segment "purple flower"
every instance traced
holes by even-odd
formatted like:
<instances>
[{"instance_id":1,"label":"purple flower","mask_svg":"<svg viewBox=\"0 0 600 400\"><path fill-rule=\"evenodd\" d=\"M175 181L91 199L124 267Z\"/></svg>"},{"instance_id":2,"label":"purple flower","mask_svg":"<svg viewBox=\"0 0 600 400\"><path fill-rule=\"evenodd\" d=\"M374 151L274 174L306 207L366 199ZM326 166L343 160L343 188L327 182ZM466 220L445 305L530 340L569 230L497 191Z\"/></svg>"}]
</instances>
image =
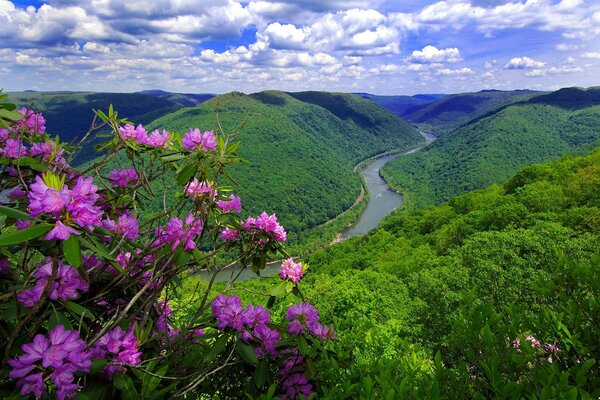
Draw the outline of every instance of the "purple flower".
<instances>
[{"instance_id":1,"label":"purple flower","mask_svg":"<svg viewBox=\"0 0 600 400\"><path fill-rule=\"evenodd\" d=\"M154 247L164 244L171 244L171 250L174 251L183 241L184 245L184 250L188 251L196 248L195 237L199 235L202 231L202 224L200 219L196 219L193 214L189 214L185 221L185 222L175 217L169 220L164 228L160 227L156 229L155 233L157 237L151 246Z\"/></svg>"},{"instance_id":2,"label":"purple flower","mask_svg":"<svg viewBox=\"0 0 600 400\"><path fill-rule=\"evenodd\" d=\"M282 382L282 386L285 388L285 393L279 395L279 398L284 399L292 399L294 400L303 398L304 399L308 398L313 392L312 386L309 382L304 373L296 373L290 375Z\"/></svg>"},{"instance_id":3,"label":"purple flower","mask_svg":"<svg viewBox=\"0 0 600 400\"><path fill-rule=\"evenodd\" d=\"M105 228L110 231L118 235L124 236L126 239L133 240L137 238L139 234L138 222L136 218L131 215L127 210L118 218L117 222L116 222L108 218L102 221Z\"/></svg>"},{"instance_id":4,"label":"purple flower","mask_svg":"<svg viewBox=\"0 0 600 400\"><path fill-rule=\"evenodd\" d=\"M10 264L8 258L4 257L1 257L0 260L0 276L5 276L10 274Z\"/></svg>"},{"instance_id":5,"label":"purple flower","mask_svg":"<svg viewBox=\"0 0 600 400\"><path fill-rule=\"evenodd\" d=\"M109 178L113 185L119 187L126 188L129 184L134 183L139 179L138 174L134 168L129 168L127 169L112 169Z\"/></svg>"},{"instance_id":6,"label":"purple flower","mask_svg":"<svg viewBox=\"0 0 600 400\"><path fill-rule=\"evenodd\" d=\"M61 221L57 221L54 228L48 232L45 236L45 240L61 240L63 241L68 239L71 234L79 235L81 233L75 229L65 225Z\"/></svg>"},{"instance_id":7,"label":"purple flower","mask_svg":"<svg viewBox=\"0 0 600 400\"><path fill-rule=\"evenodd\" d=\"M293 259L290 258L283 261L280 270L279 275L282 280L289 280L296 284L299 282L303 275L303 268L302 263L294 263Z\"/></svg>"},{"instance_id":8,"label":"purple flower","mask_svg":"<svg viewBox=\"0 0 600 400\"><path fill-rule=\"evenodd\" d=\"M181 330L179 328L175 328L168 322L171 315L172 311L166 299L165 299L158 302L155 306L155 308L158 314L158 317L156 321L156 326L157 328L155 334L166 333L168 337L174 336L180 333Z\"/></svg>"},{"instance_id":9,"label":"purple flower","mask_svg":"<svg viewBox=\"0 0 600 400\"><path fill-rule=\"evenodd\" d=\"M108 365L104 367L104 372L110 380L116 373L121 373L125 371L124 365L128 365L133 366L138 365L141 359L142 353L139 349L139 343L134 334L133 326L126 333L118 326L108 332L97 341L92 349L93 357L97 359L107 359Z\"/></svg>"},{"instance_id":10,"label":"purple flower","mask_svg":"<svg viewBox=\"0 0 600 400\"><path fill-rule=\"evenodd\" d=\"M7 139L3 149L0 149L1 154L8 158L16 159L18 158L27 156L28 151L24 144L23 144L19 138L10 138L12 139Z\"/></svg>"},{"instance_id":11,"label":"purple flower","mask_svg":"<svg viewBox=\"0 0 600 400\"><path fill-rule=\"evenodd\" d=\"M530 335L526 337L526 341L527 341L531 342L531 345L533 349L541 347L541 342L534 337Z\"/></svg>"},{"instance_id":12,"label":"purple flower","mask_svg":"<svg viewBox=\"0 0 600 400\"><path fill-rule=\"evenodd\" d=\"M163 129L162 134L158 130L154 130L150 135L146 143L147 145L155 148L160 147L165 147L163 148L169 147L170 143L170 138L166 130Z\"/></svg>"},{"instance_id":13,"label":"purple flower","mask_svg":"<svg viewBox=\"0 0 600 400\"><path fill-rule=\"evenodd\" d=\"M269 354L274 357L278 355L276 347L278 342L280 338L280 334L277 330L270 329L267 325L261 324L255 327L253 332L254 336L261 344L262 348L257 349L257 354L260 356L264 356L265 353Z\"/></svg>"},{"instance_id":14,"label":"purple flower","mask_svg":"<svg viewBox=\"0 0 600 400\"><path fill-rule=\"evenodd\" d=\"M221 233L221 238L225 241L233 241L239 238L239 234L237 230L226 227Z\"/></svg>"},{"instance_id":15,"label":"purple flower","mask_svg":"<svg viewBox=\"0 0 600 400\"><path fill-rule=\"evenodd\" d=\"M119 127L118 130L120 137L124 140L128 141L133 141L137 142L141 144L146 144L148 141L148 136L146 131L140 123L136 128L131 124L127 124L123 127Z\"/></svg>"},{"instance_id":16,"label":"purple flower","mask_svg":"<svg viewBox=\"0 0 600 400\"><path fill-rule=\"evenodd\" d=\"M295 335L301 334L306 329L311 334L319 337L324 340L330 339L335 337L335 333L333 326L329 327L320 324L319 319L318 310L308 302L304 303L299 303L296 305L289 306L286 313L286 318L291 320L288 325L288 333Z\"/></svg>"},{"instance_id":17,"label":"purple flower","mask_svg":"<svg viewBox=\"0 0 600 400\"><path fill-rule=\"evenodd\" d=\"M242 310L242 304L240 298L235 295L227 296L220 294L211 303L213 317L217 320L217 329L223 330L228 326L232 327L235 325L240 327L239 331L241 331L242 327L237 321Z\"/></svg>"},{"instance_id":18,"label":"purple flower","mask_svg":"<svg viewBox=\"0 0 600 400\"><path fill-rule=\"evenodd\" d=\"M48 296L51 300L56 300L60 299L64 301L76 298L80 292L86 292L90 289L88 283L80 276L78 271L70 265L58 261L56 276L50 288ZM33 277L37 279L32 288L24 290L17 295L17 300L26 307L31 308L40 298L52 275L53 263L52 259L46 258L39 266Z\"/></svg>"},{"instance_id":19,"label":"purple flower","mask_svg":"<svg viewBox=\"0 0 600 400\"><path fill-rule=\"evenodd\" d=\"M195 178L186 185L184 191L185 195L196 199L203 196L209 196L213 190L211 184L207 181L199 182L197 178ZM212 195L213 199L217 195L216 188Z\"/></svg>"},{"instance_id":20,"label":"purple flower","mask_svg":"<svg viewBox=\"0 0 600 400\"><path fill-rule=\"evenodd\" d=\"M241 198L232 194L229 197L230 201L225 201L221 200L217 201L217 204L223 213L231 213L232 210L239 213L241 210L242 206L241 202Z\"/></svg>"},{"instance_id":21,"label":"purple flower","mask_svg":"<svg viewBox=\"0 0 600 400\"><path fill-rule=\"evenodd\" d=\"M15 222L15 226L17 230L22 230L30 226L31 225L31 221L27 220L16 220Z\"/></svg>"},{"instance_id":22,"label":"purple flower","mask_svg":"<svg viewBox=\"0 0 600 400\"><path fill-rule=\"evenodd\" d=\"M183 148L187 149L191 151L203 151L201 152L215 151L216 147L216 142L215 137L212 131L206 131L202 134L198 128L192 129L183 136L182 142Z\"/></svg>"},{"instance_id":23,"label":"purple flower","mask_svg":"<svg viewBox=\"0 0 600 400\"><path fill-rule=\"evenodd\" d=\"M42 160L48 163L51 161L53 150L54 152L54 142L50 141L44 141L46 142L34 143L30 150L30 154L32 157L41 156Z\"/></svg>"},{"instance_id":24,"label":"purple flower","mask_svg":"<svg viewBox=\"0 0 600 400\"><path fill-rule=\"evenodd\" d=\"M16 126L20 128L24 128L28 131L32 133L40 134L45 132L45 119L41 113L36 113L32 110L22 107L19 111L24 117L20 120L16 122Z\"/></svg>"},{"instance_id":25,"label":"purple flower","mask_svg":"<svg viewBox=\"0 0 600 400\"><path fill-rule=\"evenodd\" d=\"M31 343L25 344L21 347L24 354L17 358L9 360L8 363L11 368L9 378L18 379L17 383L21 395L33 394L37 397L41 397L45 388L44 378L45 374L55 386L57 393L57 398L62 399L75 397L76 390L81 387L74 383L74 372L88 372L91 366L91 360L92 354L86 350L86 344L80 339L77 331L67 331L63 325L58 325L50 331L48 338L40 334L36 335ZM36 374L30 374L33 370ZM38 372L41 368L43 372Z\"/></svg>"}]
</instances>

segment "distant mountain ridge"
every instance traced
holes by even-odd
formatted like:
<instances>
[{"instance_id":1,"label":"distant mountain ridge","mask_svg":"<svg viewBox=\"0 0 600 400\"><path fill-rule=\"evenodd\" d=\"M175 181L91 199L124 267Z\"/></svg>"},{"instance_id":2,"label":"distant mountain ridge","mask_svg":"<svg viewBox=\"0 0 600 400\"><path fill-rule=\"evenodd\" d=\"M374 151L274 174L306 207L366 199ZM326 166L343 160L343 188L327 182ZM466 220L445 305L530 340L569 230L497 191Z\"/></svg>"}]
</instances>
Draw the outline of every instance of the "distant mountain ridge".
<instances>
[{"instance_id":1,"label":"distant mountain ridge","mask_svg":"<svg viewBox=\"0 0 600 400\"><path fill-rule=\"evenodd\" d=\"M385 165L381 171L390 184L407 195L411 207L417 208L446 201L452 196L506 180L519 169L529 164L548 161L568 153L581 153L600 143L600 88L565 88L508 105L478 118L444 136L421 152L394 160Z\"/></svg>"}]
</instances>

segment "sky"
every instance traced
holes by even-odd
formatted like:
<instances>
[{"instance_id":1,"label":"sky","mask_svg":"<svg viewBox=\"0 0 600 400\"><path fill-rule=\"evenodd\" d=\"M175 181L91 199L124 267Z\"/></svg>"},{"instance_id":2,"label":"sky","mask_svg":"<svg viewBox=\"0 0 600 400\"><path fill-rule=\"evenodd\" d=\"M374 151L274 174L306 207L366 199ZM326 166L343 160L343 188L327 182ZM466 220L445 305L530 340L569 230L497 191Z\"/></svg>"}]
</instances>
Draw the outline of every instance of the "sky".
<instances>
[{"instance_id":1,"label":"sky","mask_svg":"<svg viewBox=\"0 0 600 400\"><path fill-rule=\"evenodd\" d=\"M470 0L427 1L423 0L117 0L0 0L0 87L7 91L36 90L43 91L56 90L126 92L155 89L187 93L223 93L236 90L248 93L268 89L292 91L317 90L382 94L453 93L494 89L522 89L555 90L563 86L600 86L600 0L530 0L524 1Z\"/></svg>"}]
</instances>

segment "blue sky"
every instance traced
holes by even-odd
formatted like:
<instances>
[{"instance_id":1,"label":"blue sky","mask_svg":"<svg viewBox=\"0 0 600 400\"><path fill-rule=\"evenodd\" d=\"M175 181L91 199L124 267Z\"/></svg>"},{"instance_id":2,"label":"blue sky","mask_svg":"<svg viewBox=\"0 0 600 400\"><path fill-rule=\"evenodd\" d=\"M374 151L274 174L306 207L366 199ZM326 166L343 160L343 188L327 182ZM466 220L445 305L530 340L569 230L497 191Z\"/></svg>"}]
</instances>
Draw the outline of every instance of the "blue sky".
<instances>
[{"instance_id":1,"label":"blue sky","mask_svg":"<svg viewBox=\"0 0 600 400\"><path fill-rule=\"evenodd\" d=\"M299 90L361 91L379 94L450 93L493 89L556 89L560 87L600 85L600 0L535 0L519 1L483 0L411 1L389 0L89 0L10 1L0 0L0 86L8 91L33 90L81 90L126 92L151 89L199 93L204 92L221 93L234 90L252 92L266 89Z\"/></svg>"}]
</instances>

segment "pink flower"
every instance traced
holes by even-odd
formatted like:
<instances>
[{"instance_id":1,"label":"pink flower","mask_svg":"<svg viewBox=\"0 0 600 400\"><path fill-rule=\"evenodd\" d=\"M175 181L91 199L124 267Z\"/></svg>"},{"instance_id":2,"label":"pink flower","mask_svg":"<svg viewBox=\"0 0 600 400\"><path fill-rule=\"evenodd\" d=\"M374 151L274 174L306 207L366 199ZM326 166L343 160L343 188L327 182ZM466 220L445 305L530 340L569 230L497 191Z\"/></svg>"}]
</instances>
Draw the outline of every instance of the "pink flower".
<instances>
[{"instance_id":1,"label":"pink flower","mask_svg":"<svg viewBox=\"0 0 600 400\"><path fill-rule=\"evenodd\" d=\"M284 228L278 223L277 218L275 214L269 215L264 211L259 217L255 218L249 217L246 221L242 226L245 230L249 231L254 230L262 230L275 240L283 243L286 239L287 235Z\"/></svg>"},{"instance_id":2,"label":"pink flower","mask_svg":"<svg viewBox=\"0 0 600 400\"><path fill-rule=\"evenodd\" d=\"M170 143L170 138L166 130L163 129L162 134L157 130L154 130L150 135L146 143L147 145L155 148L160 147L169 147Z\"/></svg>"},{"instance_id":3,"label":"pink flower","mask_svg":"<svg viewBox=\"0 0 600 400\"><path fill-rule=\"evenodd\" d=\"M134 183L138 180L138 174L134 168L130 168L126 169L112 169L110 174L109 179L114 186L125 188L129 186L129 184Z\"/></svg>"},{"instance_id":4,"label":"pink flower","mask_svg":"<svg viewBox=\"0 0 600 400\"><path fill-rule=\"evenodd\" d=\"M221 200L217 201L217 204L223 213L229 213L233 210L239 213L241 210L242 206L241 202L241 198L232 194L229 197L230 201L225 201Z\"/></svg>"},{"instance_id":5,"label":"pink flower","mask_svg":"<svg viewBox=\"0 0 600 400\"><path fill-rule=\"evenodd\" d=\"M239 234L237 230L226 227L221 233L221 238L225 241L233 241L239 238Z\"/></svg>"},{"instance_id":6,"label":"pink flower","mask_svg":"<svg viewBox=\"0 0 600 400\"><path fill-rule=\"evenodd\" d=\"M45 376L54 384L57 394L57 398L61 400L74 397L80 386L74 383L74 373L79 372L87 373L91 366L91 353L86 350L86 344L80 339L77 331L67 331L63 325L58 325L50 331L48 338L40 334L36 335L31 343L22 345L23 355L17 358L9 360L8 363L11 368L9 378L18 379L17 384L22 395L34 394L37 398L42 397L45 387Z\"/></svg>"},{"instance_id":7,"label":"pink flower","mask_svg":"<svg viewBox=\"0 0 600 400\"><path fill-rule=\"evenodd\" d=\"M23 144L19 138L10 138L12 139L7 139L5 144L4 149L0 149L0 154L3 154L5 157L15 159L27 156L28 151L24 144Z\"/></svg>"},{"instance_id":8,"label":"pink flower","mask_svg":"<svg viewBox=\"0 0 600 400\"><path fill-rule=\"evenodd\" d=\"M203 151L201 152L215 151L217 145L213 131L205 131L204 133L200 133L200 131L197 127L196 129L192 129L183 136L182 142L183 148L187 149L191 151Z\"/></svg>"},{"instance_id":9,"label":"pink flower","mask_svg":"<svg viewBox=\"0 0 600 400\"><path fill-rule=\"evenodd\" d=\"M16 122L16 127L23 128L32 133L40 134L45 132L45 119L41 113L36 113L32 110L23 107L18 111L23 115L22 119Z\"/></svg>"},{"instance_id":10,"label":"pink flower","mask_svg":"<svg viewBox=\"0 0 600 400\"><path fill-rule=\"evenodd\" d=\"M299 282L303 275L303 267L301 263L294 263L293 259L290 258L283 261L280 270L279 275L282 280L289 280L296 284Z\"/></svg>"},{"instance_id":11,"label":"pink flower","mask_svg":"<svg viewBox=\"0 0 600 400\"><path fill-rule=\"evenodd\" d=\"M140 144L146 144L148 141L148 136L146 131L140 123L136 128L131 124L127 124L123 127L119 127L118 130L120 136L123 140L130 141L134 141Z\"/></svg>"},{"instance_id":12,"label":"pink flower","mask_svg":"<svg viewBox=\"0 0 600 400\"><path fill-rule=\"evenodd\" d=\"M185 186L184 194L195 199L205 196L209 196L213 189L211 185L208 181L199 182L196 177ZM213 198L217 196L216 189L213 194Z\"/></svg>"},{"instance_id":13,"label":"pink flower","mask_svg":"<svg viewBox=\"0 0 600 400\"><path fill-rule=\"evenodd\" d=\"M48 232L45 236L45 240L61 240L63 241L68 239L71 234L79 235L81 233L75 229L65 225L61 221L57 221L54 228Z\"/></svg>"},{"instance_id":14,"label":"pink flower","mask_svg":"<svg viewBox=\"0 0 600 400\"><path fill-rule=\"evenodd\" d=\"M124 236L127 240L135 240L139 235L138 220L127 211L126 211L119 217L117 222L116 222L108 218L102 221L105 228L110 231L118 235Z\"/></svg>"},{"instance_id":15,"label":"pink flower","mask_svg":"<svg viewBox=\"0 0 600 400\"><path fill-rule=\"evenodd\" d=\"M139 349L139 343L134 334L133 325L126 333L118 326L108 332L97 341L92 350L94 359L105 359L110 363L104 368L104 372L111 380L115 373L121 373L125 371L124 365L134 366L140 364L142 353Z\"/></svg>"},{"instance_id":16,"label":"pink flower","mask_svg":"<svg viewBox=\"0 0 600 400\"><path fill-rule=\"evenodd\" d=\"M175 217L170 219L164 228L160 227L156 229L155 233L157 237L152 244L152 247L156 247L163 244L171 244L171 250L174 251L183 241L184 245L184 250L188 251L196 248L195 237L199 235L202 231L202 224L200 219L196 219L193 214L189 214L186 219L185 222L180 219Z\"/></svg>"}]
</instances>

